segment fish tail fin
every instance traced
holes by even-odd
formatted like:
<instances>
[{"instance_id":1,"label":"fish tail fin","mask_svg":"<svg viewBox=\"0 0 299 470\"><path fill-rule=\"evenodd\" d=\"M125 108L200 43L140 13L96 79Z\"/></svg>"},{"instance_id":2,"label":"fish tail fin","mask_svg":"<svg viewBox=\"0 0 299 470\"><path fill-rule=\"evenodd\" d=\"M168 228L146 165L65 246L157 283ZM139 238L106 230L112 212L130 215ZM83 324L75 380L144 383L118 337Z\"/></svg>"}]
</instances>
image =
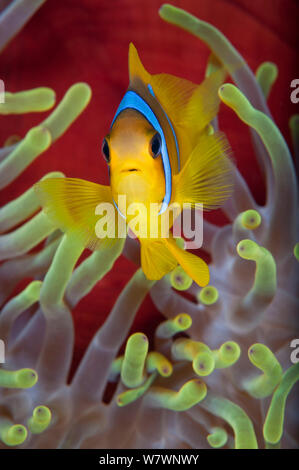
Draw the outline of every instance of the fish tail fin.
<instances>
[{"instance_id":1,"label":"fish tail fin","mask_svg":"<svg viewBox=\"0 0 299 470\"><path fill-rule=\"evenodd\" d=\"M79 238L80 236L85 246L93 250L98 249L102 241L111 242L112 238L105 237L99 238L95 230L96 225L99 218L96 214L96 207L102 202L112 203L111 191L109 187L100 185L80 179L74 178L51 178L35 183L34 188L44 211L54 223L64 232L74 232ZM114 212L111 211L108 215L112 220L107 219L107 224L114 224Z\"/></svg>"},{"instance_id":2,"label":"fish tail fin","mask_svg":"<svg viewBox=\"0 0 299 470\"><path fill-rule=\"evenodd\" d=\"M166 238L162 240L169 251L184 270L198 285L202 287L206 286L209 282L209 269L207 263L199 257L189 252L184 250L178 246L174 239L171 238L167 239Z\"/></svg>"},{"instance_id":3,"label":"fish tail fin","mask_svg":"<svg viewBox=\"0 0 299 470\"><path fill-rule=\"evenodd\" d=\"M187 203L193 205L201 203L204 210L216 209L222 205L231 194L233 190L233 166L230 158L230 146L224 134L220 132L209 135L205 133L200 136L198 143L190 155L180 173L174 176L174 201L180 204Z\"/></svg>"}]
</instances>

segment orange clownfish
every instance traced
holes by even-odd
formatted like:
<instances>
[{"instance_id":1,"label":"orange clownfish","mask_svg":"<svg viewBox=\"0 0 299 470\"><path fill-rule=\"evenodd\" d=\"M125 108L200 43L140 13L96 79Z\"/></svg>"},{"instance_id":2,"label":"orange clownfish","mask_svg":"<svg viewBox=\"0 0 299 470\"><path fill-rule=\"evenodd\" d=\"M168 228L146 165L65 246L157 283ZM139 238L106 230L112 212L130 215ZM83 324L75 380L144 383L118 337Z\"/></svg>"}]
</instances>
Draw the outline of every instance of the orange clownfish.
<instances>
[{"instance_id":1,"label":"orange clownfish","mask_svg":"<svg viewBox=\"0 0 299 470\"><path fill-rule=\"evenodd\" d=\"M211 131L210 121L217 115L219 105L218 90L224 79L223 69L218 69L198 85L168 74L150 75L143 67L134 44L129 45L129 87L117 110L109 131L103 141L102 152L109 168L110 186L105 186L74 178L59 178L47 179L36 184L35 188L44 209L61 230L83 236L85 246L94 250L103 248L106 242L115 242L118 238L99 237L95 229L98 219L96 208L100 203L111 203L134 233L131 219L118 204L119 196L126 196L125 210L130 204L141 203L147 207L154 202L158 208L158 224L161 229L161 221L169 215L171 205L188 203L193 207L200 202L206 210L219 207L230 195L232 188L232 165L228 156L229 145L223 133ZM200 258L180 248L171 234L159 231L159 235L154 238L147 236L140 237L142 270L149 279L157 280L180 264L187 274L201 287L209 283L209 272L207 264Z\"/></svg>"}]
</instances>

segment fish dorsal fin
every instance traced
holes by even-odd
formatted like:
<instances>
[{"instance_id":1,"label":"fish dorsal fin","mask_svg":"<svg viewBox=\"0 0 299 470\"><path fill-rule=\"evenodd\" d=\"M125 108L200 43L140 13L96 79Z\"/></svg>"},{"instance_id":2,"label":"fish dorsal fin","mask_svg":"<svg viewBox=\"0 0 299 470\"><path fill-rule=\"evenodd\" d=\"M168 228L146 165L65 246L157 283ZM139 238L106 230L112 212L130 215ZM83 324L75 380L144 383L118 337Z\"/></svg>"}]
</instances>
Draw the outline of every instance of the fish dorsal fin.
<instances>
[{"instance_id":1,"label":"fish dorsal fin","mask_svg":"<svg viewBox=\"0 0 299 470\"><path fill-rule=\"evenodd\" d=\"M175 127L178 138L182 148L187 149L197 144L199 136L218 113L220 102L218 95L218 89L224 81L225 75L225 70L221 68L212 73L199 85L196 85L190 81L166 74L153 75L151 78L151 85L156 97ZM185 151L181 156L181 163L184 164L188 157Z\"/></svg>"},{"instance_id":2,"label":"fish dorsal fin","mask_svg":"<svg viewBox=\"0 0 299 470\"><path fill-rule=\"evenodd\" d=\"M37 183L34 188L43 208L45 212L57 227L66 233L71 232L82 239L84 246L94 250L98 249L103 242L111 244L116 240L111 232L111 237L99 238L96 233L96 225L101 217L95 214L95 208L101 203L110 203L112 208L114 208L110 187L101 185L76 178L50 178ZM114 227L115 220L108 220L108 218L114 218L115 213L113 209L108 215L106 219L107 226Z\"/></svg>"},{"instance_id":3,"label":"fish dorsal fin","mask_svg":"<svg viewBox=\"0 0 299 470\"><path fill-rule=\"evenodd\" d=\"M183 120L184 113L189 102L198 85L195 84L187 80L179 78L169 74L162 73L162 74L153 75L151 78L151 85L156 97L168 116L174 123L178 123Z\"/></svg>"},{"instance_id":4,"label":"fish dorsal fin","mask_svg":"<svg viewBox=\"0 0 299 470\"><path fill-rule=\"evenodd\" d=\"M130 85L133 86L136 81L142 81L145 86L151 85L155 96L173 123L182 128L186 129L191 136L200 133L211 121L216 115L218 111L220 102L218 95L218 89L225 79L226 73L223 67L220 67L218 63L210 67L211 74L204 79L202 83L198 85L188 80L177 77L166 73L151 75L144 67L139 57L136 47L130 42L129 49L129 71Z\"/></svg>"},{"instance_id":5,"label":"fish dorsal fin","mask_svg":"<svg viewBox=\"0 0 299 470\"><path fill-rule=\"evenodd\" d=\"M140 80L146 85L150 83L151 75L147 72L142 63L140 59L136 48L133 43L130 43L129 48L129 75L130 85L134 85L134 82L139 79Z\"/></svg>"},{"instance_id":6,"label":"fish dorsal fin","mask_svg":"<svg viewBox=\"0 0 299 470\"><path fill-rule=\"evenodd\" d=\"M165 111L172 121L176 121L183 113L193 93L194 93L198 86L187 80L179 78L169 74L161 74L151 75L144 67L139 57L136 47L130 42L129 49L129 73L130 85L134 86L135 81L140 79L147 88L149 84L153 89L155 96Z\"/></svg>"},{"instance_id":7,"label":"fish dorsal fin","mask_svg":"<svg viewBox=\"0 0 299 470\"><path fill-rule=\"evenodd\" d=\"M204 80L197 88L193 94L185 110L181 124L185 127L187 127L191 130L193 129L196 133L201 132L212 120L216 115L218 113L220 102L218 95L218 90L225 78L226 74L225 70L222 68L217 70L207 77Z\"/></svg>"}]
</instances>

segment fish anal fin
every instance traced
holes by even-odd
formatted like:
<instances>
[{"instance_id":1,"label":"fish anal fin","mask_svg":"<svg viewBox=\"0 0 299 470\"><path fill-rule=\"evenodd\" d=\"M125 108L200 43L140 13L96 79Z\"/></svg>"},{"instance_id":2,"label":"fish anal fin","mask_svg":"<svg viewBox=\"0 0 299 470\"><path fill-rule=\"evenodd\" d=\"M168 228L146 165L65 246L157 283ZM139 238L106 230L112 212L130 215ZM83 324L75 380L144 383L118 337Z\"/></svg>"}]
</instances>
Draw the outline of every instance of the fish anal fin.
<instances>
[{"instance_id":1,"label":"fish anal fin","mask_svg":"<svg viewBox=\"0 0 299 470\"><path fill-rule=\"evenodd\" d=\"M173 256L169 251L167 247L162 240L145 240L140 239L141 247L141 265L144 273L148 279L153 280L157 280L161 279L164 275L173 270L178 264L176 260Z\"/></svg>"}]
</instances>

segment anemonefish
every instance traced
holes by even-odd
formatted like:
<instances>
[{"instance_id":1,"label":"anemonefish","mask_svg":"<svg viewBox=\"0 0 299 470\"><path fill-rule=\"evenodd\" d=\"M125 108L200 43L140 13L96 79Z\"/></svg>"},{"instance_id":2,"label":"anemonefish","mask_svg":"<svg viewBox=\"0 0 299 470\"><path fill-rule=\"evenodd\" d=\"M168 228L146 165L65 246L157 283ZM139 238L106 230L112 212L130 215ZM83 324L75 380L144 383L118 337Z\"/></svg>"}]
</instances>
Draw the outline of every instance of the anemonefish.
<instances>
[{"instance_id":1,"label":"anemonefish","mask_svg":"<svg viewBox=\"0 0 299 470\"><path fill-rule=\"evenodd\" d=\"M232 189L232 166L229 156L229 145L223 133L211 131L210 123L217 114L219 105L218 89L223 82L224 74L221 68L211 74L199 86L188 81L168 74L150 75L143 67L134 44L129 45L129 87L120 103L113 120L109 132L103 140L102 153L109 167L110 185L105 186L74 178L59 178L47 179L36 184L35 188L43 208L61 230L83 236L85 246L94 249L104 249L104 244L112 241L97 236L95 229L98 218L94 210L100 202L112 203L117 211L121 212L118 202L120 195L126 195L126 204L143 203L146 207L151 203L156 203L159 209L158 216L160 220L169 215L169 207L174 203L180 204L189 203L193 207L200 202L205 210L217 208L230 196ZM145 237L140 238L142 270L149 279L157 280L180 264L187 274L201 287L209 283L209 267L201 258L180 248L171 234L160 233L157 238ZM130 229L130 217L123 214Z\"/></svg>"}]
</instances>

